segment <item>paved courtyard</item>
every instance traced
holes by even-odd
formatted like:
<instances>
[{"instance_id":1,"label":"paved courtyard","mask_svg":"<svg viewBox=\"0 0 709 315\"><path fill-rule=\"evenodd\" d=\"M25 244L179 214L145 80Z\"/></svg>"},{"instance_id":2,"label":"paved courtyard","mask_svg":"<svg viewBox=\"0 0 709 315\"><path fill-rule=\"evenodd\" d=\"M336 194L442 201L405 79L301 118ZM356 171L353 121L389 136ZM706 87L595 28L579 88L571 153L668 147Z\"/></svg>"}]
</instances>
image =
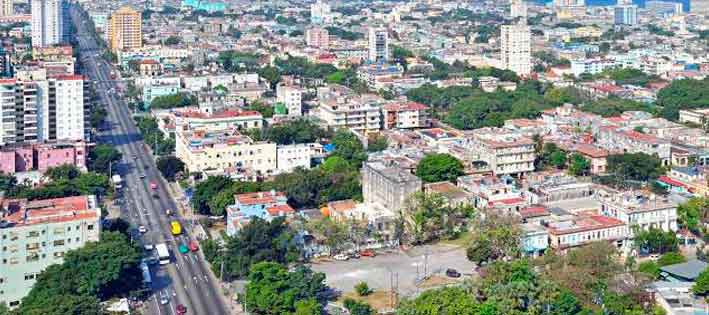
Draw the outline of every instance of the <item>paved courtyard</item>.
<instances>
[{"instance_id":1,"label":"paved courtyard","mask_svg":"<svg viewBox=\"0 0 709 315\"><path fill-rule=\"evenodd\" d=\"M364 280L373 289L389 290L393 279L395 286L398 276L398 291L401 296L408 296L417 293L416 279L423 277L425 268L427 275L435 274L444 275L447 268L454 268L464 276L469 276L475 266L467 260L464 249L445 246L436 245L430 246L416 247L406 252L396 251L379 254L375 257L363 257L359 259L351 259L347 261L331 261L315 263L311 266L313 270L325 273L327 277L326 281L328 285L344 293L352 291L356 283Z\"/></svg>"}]
</instances>

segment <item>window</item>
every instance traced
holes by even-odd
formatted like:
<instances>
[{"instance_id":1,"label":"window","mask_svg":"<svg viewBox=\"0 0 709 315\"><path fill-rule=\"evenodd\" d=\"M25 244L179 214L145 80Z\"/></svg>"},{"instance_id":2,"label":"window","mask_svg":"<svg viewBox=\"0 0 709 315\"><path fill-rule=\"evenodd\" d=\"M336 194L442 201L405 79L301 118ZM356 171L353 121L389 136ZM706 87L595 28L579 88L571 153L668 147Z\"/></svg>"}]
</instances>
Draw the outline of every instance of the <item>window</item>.
<instances>
[{"instance_id":1,"label":"window","mask_svg":"<svg viewBox=\"0 0 709 315\"><path fill-rule=\"evenodd\" d=\"M30 244L26 244L26 250L35 250L39 249L39 243L28 243Z\"/></svg>"},{"instance_id":2,"label":"window","mask_svg":"<svg viewBox=\"0 0 709 315\"><path fill-rule=\"evenodd\" d=\"M30 238L38 237L39 236L39 232L37 231L30 231L29 233L28 231L27 237Z\"/></svg>"},{"instance_id":3,"label":"window","mask_svg":"<svg viewBox=\"0 0 709 315\"><path fill-rule=\"evenodd\" d=\"M35 279L35 274L25 274L24 278L26 279L24 280L31 280Z\"/></svg>"},{"instance_id":4,"label":"window","mask_svg":"<svg viewBox=\"0 0 709 315\"><path fill-rule=\"evenodd\" d=\"M64 256L64 252L56 252L52 255L56 258L62 258Z\"/></svg>"},{"instance_id":5,"label":"window","mask_svg":"<svg viewBox=\"0 0 709 315\"><path fill-rule=\"evenodd\" d=\"M63 246L65 244L64 240L55 240L53 244L55 246Z\"/></svg>"},{"instance_id":6,"label":"window","mask_svg":"<svg viewBox=\"0 0 709 315\"><path fill-rule=\"evenodd\" d=\"M93 230L94 229L94 225L92 224L91 224L87 226L88 231L89 230Z\"/></svg>"},{"instance_id":7,"label":"window","mask_svg":"<svg viewBox=\"0 0 709 315\"><path fill-rule=\"evenodd\" d=\"M38 254L27 255L26 260L27 262L31 262L38 261L40 257Z\"/></svg>"}]
</instances>

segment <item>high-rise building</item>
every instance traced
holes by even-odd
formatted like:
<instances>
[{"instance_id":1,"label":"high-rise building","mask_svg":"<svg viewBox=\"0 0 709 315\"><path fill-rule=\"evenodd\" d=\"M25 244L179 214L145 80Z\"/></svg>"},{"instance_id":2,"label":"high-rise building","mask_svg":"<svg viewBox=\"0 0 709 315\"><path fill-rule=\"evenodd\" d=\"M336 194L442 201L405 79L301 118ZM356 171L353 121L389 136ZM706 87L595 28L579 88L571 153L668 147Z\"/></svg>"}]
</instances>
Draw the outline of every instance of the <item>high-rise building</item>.
<instances>
[{"instance_id":1,"label":"high-rise building","mask_svg":"<svg viewBox=\"0 0 709 315\"><path fill-rule=\"evenodd\" d=\"M690 0L689 4L690 10L691 13L700 15L709 16L709 0Z\"/></svg>"},{"instance_id":2,"label":"high-rise building","mask_svg":"<svg viewBox=\"0 0 709 315\"><path fill-rule=\"evenodd\" d=\"M388 60L388 32L386 28L374 27L369 27L368 44L368 58L370 62L377 63L386 63Z\"/></svg>"},{"instance_id":3,"label":"high-rise building","mask_svg":"<svg viewBox=\"0 0 709 315\"><path fill-rule=\"evenodd\" d=\"M107 24L108 47L114 52L125 50L137 49L142 47L142 20L141 13L127 6L123 6L117 10L111 15Z\"/></svg>"},{"instance_id":4,"label":"high-rise building","mask_svg":"<svg viewBox=\"0 0 709 315\"><path fill-rule=\"evenodd\" d=\"M306 30L305 37L306 42L307 46L321 48L326 50L329 46L329 33L327 29L319 27L314 27Z\"/></svg>"},{"instance_id":5,"label":"high-rise building","mask_svg":"<svg viewBox=\"0 0 709 315\"><path fill-rule=\"evenodd\" d=\"M13 3L14 5L14 0L0 0L0 16L10 16L14 15L14 10Z\"/></svg>"},{"instance_id":6,"label":"high-rise building","mask_svg":"<svg viewBox=\"0 0 709 315\"><path fill-rule=\"evenodd\" d=\"M637 25L637 6L630 4L623 4L621 5L617 5L614 9L614 24L619 25Z\"/></svg>"},{"instance_id":7,"label":"high-rise building","mask_svg":"<svg viewBox=\"0 0 709 315\"><path fill-rule=\"evenodd\" d=\"M331 12L331 8L329 4L318 0L310 6L311 19L311 23L315 24L319 24L330 23L332 20Z\"/></svg>"},{"instance_id":8,"label":"high-rise building","mask_svg":"<svg viewBox=\"0 0 709 315\"><path fill-rule=\"evenodd\" d=\"M46 79L29 80L9 79L0 79L0 103L2 123L0 130L0 145L16 143L30 143L51 140L85 140L84 85L83 77L78 75L64 75Z\"/></svg>"},{"instance_id":9,"label":"high-rise building","mask_svg":"<svg viewBox=\"0 0 709 315\"><path fill-rule=\"evenodd\" d=\"M31 0L32 24L32 47L42 47L49 46L61 43L63 39L63 34L64 26L63 19L64 15L63 10L63 0Z\"/></svg>"},{"instance_id":10,"label":"high-rise building","mask_svg":"<svg viewBox=\"0 0 709 315\"><path fill-rule=\"evenodd\" d=\"M66 252L83 247L86 243L99 241L101 212L95 196L77 196L73 197L29 201L25 199L5 199L0 201L0 244L3 249L0 253L2 266L0 270L0 302L15 308L22 298L28 294L40 273L50 266L62 263Z\"/></svg>"},{"instance_id":11,"label":"high-rise building","mask_svg":"<svg viewBox=\"0 0 709 315\"><path fill-rule=\"evenodd\" d=\"M527 12L528 10L526 2L523 0L512 0L510 4L510 16L513 18L519 17L524 18L528 17L527 16Z\"/></svg>"},{"instance_id":12,"label":"high-rise building","mask_svg":"<svg viewBox=\"0 0 709 315\"><path fill-rule=\"evenodd\" d=\"M675 15L679 15L683 13L683 4L674 2L664 1L651 0L645 2L645 9L650 12L657 15L667 15L671 16Z\"/></svg>"},{"instance_id":13,"label":"high-rise building","mask_svg":"<svg viewBox=\"0 0 709 315\"><path fill-rule=\"evenodd\" d=\"M501 61L504 69L512 70L519 75L528 75L531 71L531 31L529 26L525 24L518 24L514 25L503 25L501 28Z\"/></svg>"}]
</instances>

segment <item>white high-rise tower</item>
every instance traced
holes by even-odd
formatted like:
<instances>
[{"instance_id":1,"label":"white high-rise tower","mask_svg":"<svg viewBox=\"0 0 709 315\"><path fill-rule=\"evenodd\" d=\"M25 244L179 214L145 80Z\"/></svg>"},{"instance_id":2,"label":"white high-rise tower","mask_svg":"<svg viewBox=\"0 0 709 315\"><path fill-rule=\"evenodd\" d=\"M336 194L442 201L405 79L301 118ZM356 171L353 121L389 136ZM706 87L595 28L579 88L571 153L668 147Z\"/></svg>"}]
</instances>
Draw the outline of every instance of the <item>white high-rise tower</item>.
<instances>
[{"instance_id":1,"label":"white high-rise tower","mask_svg":"<svg viewBox=\"0 0 709 315\"><path fill-rule=\"evenodd\" d=\"M63 28L62 0L31 0L32 22L32 47L41 47L54 45L62 42Z\"/></svg>"},{"instance_id":2,"label":"white high-rise tower","mask_svg":"<svg viewBox=\"0 0 709 315\"><path fill-rule=\"evenodd\" d=\"M369 30L368 41L369 45L368 54L368 58L370 62L381 62L386 63L388 60L388 32L386 28L374 27L370 27Z\"/></svg>"},{"instance_id":3,"label":"white high-rise tower","mask_svg":"<svg viewBox=\"0 0 709 315\"><path fill-rule=\"evenodd\" d=\"M501 62L504 69L512 70L520 76L531 74L531 31L529 26L524 23L513 25L503 25L501 28Z\"/></svg>"}]
</instances>

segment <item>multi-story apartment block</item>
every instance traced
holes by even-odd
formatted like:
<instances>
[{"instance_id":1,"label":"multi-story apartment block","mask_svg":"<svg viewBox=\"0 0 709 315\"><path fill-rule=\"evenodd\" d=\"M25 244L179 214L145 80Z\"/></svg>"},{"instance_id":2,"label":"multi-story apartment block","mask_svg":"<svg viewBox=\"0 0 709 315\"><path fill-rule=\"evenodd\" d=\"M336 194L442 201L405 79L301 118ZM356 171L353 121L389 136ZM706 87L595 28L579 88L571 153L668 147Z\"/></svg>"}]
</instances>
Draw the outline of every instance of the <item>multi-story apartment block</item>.
<instances>
[{"instance_id":1,"label":"multi-story apartment block","mask_svg":"<svg viewBox=\"0 0 709 315\"><path fill-rule=\"evenodd\" d=\"M284 104L288 112L288 116L295 117L302 116L302 97L303 89L297 86L283 83L279 83L276 88L277 101Z\"/></svg>"},{"instance_id":2,"label":"multi-story apartment block","mask_svg":"<svg viewBox=\"0 0 709 315\"><path fill-rule=\"evenodd\" d=\"M326 126L331 127L335 129L344 128L363 133L378 132L381 128L381 110L380 105L384 100L374 95L369 94L363 95L357 95L349 89L342 86L329 86L318 89L318 98L320 101L317 116Z\"/></svg>"},{"instance_id":3,"label":"multi-story apartment block","mask_svg":"<svg viewBox=\"0 0 709 315\"><path fill-rule=\"evenodd\" d=\"M38 275L50 265L62 263L64 254L68 251L83 247L86 243L99 241L101 212L94 196L77 196L72 197L30 201L23 199L0 199L2 206L0 210L0 285L0 303L5 303L11 307L17 306L22 298L30 291Z\"/></svg>"},{"instance_id":4,"label":"multi-story apartment block","mask_svg":"<svg viewBox=\"0 0 709 315\"><path fill-rule=\"evenodd\" d=\"M637 153L645 153L650 155L654 155L661 159L664 165L669 165L671 160L671 145L670 141L656 137L656 136L639 132L631 129L614 126L604 126L600 128L597 137L597 144L602 147L612 152Z\"/></svg>"},{"instance_id":5,"label":"multi-story apartment block","mask_svg":"<svg viewBox=\"0 0 709 315\"><path fill-rule=\"evenodd\" d=\"M324 49L329 49L329 33L327 29L320 27L313 27L306 30L305 36L306 46Z\"/></svg>"},{"instance_id":6,"label":"multi-story apartment block","mask_svg":"<svg viewBox=\"0 0 709 315\"><path fill-rule=\"evenodd\" d=\"M636 25L638 21L637 12L638 9L636 5L628 4L624 4L622 5L617 5L614 9L614 24L619 25Z\"/></svg>"},{"instance_id":7,"label":"multi-story apartment block","mask_svg":"<svg viewBox=\"0 0 709 315\"><path fill-rule=\"evenodd\" d=\"M30 4L32 12L32 47L41 47L55 45L61 43L63 39L64 22L63 5L64 0L31 0Z\"/></svg>"},{"instance_id":8,"label":"multi-story apartment block","mask_svg":"<svg viewBox=\"0 0 709 315\"><path fill-rule=\"evenodd\" d=\"M368 33L368 58L371 63L386 63L389 58L389 46L388 31L386 28L376 27L370 27Z\"/></svg>"},{"instance_id":9,"label":"multi-story apartment block","mask_svg":"<svg viewBox=\"0 0 709 315\"><path fill-rule=\"evenodd\" d=\"M501 28L501 60L503 68L513 71L522 76L530 74L532 69L531 58L531 32L530 27L525 24L517 24L515 25L503 25Z\"/></svg>"},{"instance_id":10,"label":"multi-story apartment block","mask_svg":"<svg viewBox=\"0 0 709 315\"><path fill-rule=\"evenodd\" d=\"M473 194L473 206L480 209L492 209L504 214L514 214L519 212L522 208L528 204L525 199L521 190L516 187L512 178L508 176L504 176L500 178L493 176L468 175L470 176L462 176L457 179L457 185L467 191Z\"/></svg>"},{"instance_id":11,"label":"multi-story apartment block","mask_svg":"<svg viewBox=\"0 0 709 315\"><path fill-rule=\"evenodd\" d=\"M201 129L176 131L176 156L182 160L186 165L188 172L200 172L210 174L229 175L236 178L257 178L269 175L275 172L277 168L277 147L275 143L255 141L233 129L207 131Z\"/></svg>"},{"instance_id":12,"label":"multi-story apartment block","mask_svg":"<svg viewBox=\"0 0 709 315\"><path fill-rule=\"evenodd\" d=\"M171 95L179 93L181 89L179 81L177 83L173 82L167 82L151 84L147 84L143 86L142 93L142 98L145 109L149 108L153 100L158 97Z\"/></svg>"},{"instance_id":13,"label":"multi-story apartment block","mask_svg":"<svg viewBox=\"0 0 709 315\"><path fill-rule=\"evenodd\" d=\"M522 175L534 170L534 161L536 157L533 140L523 134L499 128L483 128L472 131L463 142L463 146L466 150L466 161L470 161L474 164L482 163L487 165L487 168L496 175L506 174L515 175Z\"/></svg>"},{"instance_id":14,"label":"multi-story apartment block","mask_svg":"<svg viewBox=\"0 0 709 315\"><path fill-rule=\"evenodd\" d=\"M528 10L526 2L523 0L512 0L510 3L510 17L515 18L519 17L524 18L528 17L527 16Z\"/></svg>"},{"instance_id":15,"label":"multi-story apartment block","mask_svg":"<svg viewBox=\"0 0 709 315\"><path fill-rule=\"evenodd\" d=\"M615 241L617 247L623 247L630 232L627 224L621 220L611 217L596 215L578 217L547 223L544 224L549 235L549 243L552 248L563 250L596 241Z\"/></svg>"},{"instance_id":16,"label":"multi-story apartment block","mask_svg":"<svg viewBox=\"0 0 709 315\"><path fill-rule=\"evenodd\" d=\"M699 15L709 16L709 0L691 0L689 4L690 10L691 13Z\"/></svg>"},{"instance_id":17,"label":"multi-story apartment block","mask_svg":"<svg viewBox=\"0 0 709 315\"><path fill-rule=\"evenodd\" d=\"M636 191L626 191L622 192L608 188L597 190L595 196L601 205L600 214L618 219L626 224L630 227L636 226L642 230L647 230L650 228L656 228L665 231L677 231L677 204L663 197L641 193Z\"/></svg>"},{"instance_id":18,"label":"multi-story apartment block","mask_svg":"<svg viewBox=\"0 0 709 315\"><path fill-rule=\"evenodd\" d=\"M618 66L618 63L616 61L607 59L576 59L571 61L571 71L574 76L579 76L584 73L591 74L597 74L603 72L604 70L613 68Z\"/></svg>"},{"instance_id":19,"label":"multi-story apartment block","mask_svg":"<svg viewBox=\"0 0 709 315\"><path fill-rule=\"evenodd\" d=\"M401 78L404 72L402 67L398 64L394 65L381 63L371 63L373 64L368 64L358 67L357 72L358 78L367 84L370 89L379 90L392 85L394 79Z\"/></svg>"},{"instance_id":20,"label":"multi-story apartment block","mask_svg":"<svg viewBox=\"0 0 709 315\"><path fill-rule=\"evenodd\" d=\"M287 216L291 216L296 212L287 204L288 198L283 192L271 191L267 192L259 192L239 194L234 196L235 204L227 206L227 235L233 236L238 233L241 227L247 223L253 217L257 217L266 220L270 220L276 217Z\"/></svg>"},{"instance_id":21,"label":"multi-story apartment block","mask_svg":"<svg viewBox=\"0 0 709 315\"><path fill-rule=\"evenodd\" d=\"M422 190L422 181L409 171L394 165L389 165L384 161L375 161L364 162L362 169L362 187L364 203L371 208L383 208L395 213L404 210L406 200L413 194Z\"/></svg>"},{"instance_id":22,"label":"multi-story apartment block","mask_svg":"<svg viewBox=\"0 0 709 315\"><path fill-rule=\"evenodd\" d=\"M200 129L200 130L215 131L230 129L244 130L253 129L259 129L263 128L263 118L262 114L256 111L238 110L225 110L217 112L207 113L194 107L179 108L172 109L164 113L156 112L156 115L167 119L168 124L172 124L175 130L184 131Z\"/></svg>"},{"instance_id":23,"label":"multi-story apartment block","mask_svg":"<svg viewBox=\"0 0 709 315\"><path fill-rule=\"evenodd\" d=\"M310 168L315 160L322 159L324 156L323 146L318 143L305 143L301 144L281 145L277 145L277 164L278 172L290 172L299 167L306 169Z\"/></svg>"},{"instance_id":24,"label":"multi-story apartment block","mask_svg":"<svg viewBox=\"0 0 709 315\"><path fill-rule=\"evenodd\" d=\"M76 142L51 142L38 144L8 145L0 148L0 172L11 175L17 172L38 171L43 173L50 168L65 165L73 165L80 169L86 170L86 160L87 156L86 147L86 143L81 140Z\"/></svg>"},{"instance_id":25,"label":"multi-story apartment block","mask_svg":"<svg viewBox=\"0 0 709 315\"><path fill-rule=\"evenodd\" d=\"M15 79L6 79L0 80L0 106L2 110L2 127L0 131L0 144L35 142L49 140L84 140L85 136L84 87L83 77L76 75L64 75L53 78L27 81Z\"/></svg>"},{"instance_id":26,"label":"multi-story apartment block","mask_svg":"<svg viewBox=\"0 0 709 315\"><path fill-rule=\"evenodd\" d=\"M679 121L682 123L691 123L700 126L709 126L709 109L689 109L685 110L679 110Z\"/></svg>"},{"instance_id":27,"label":"multi-story apartment block","mask_svg":"<svg viewBox=\"0 0 709 315\"><path fill-rule=\"evenodd\" d=\"M329 4L320 0L319 0L311 4L310 9L310 19L312 24L323 24L332 22L331 8Z\"/></svg>"},{"instance_id":28,"label":"multi-story apartment block","mask_svg":"<svg viewBox=\"0 0 709 315\"><path fill-rule=\"evenodd\" d=\"M0 0L0 17L3 17L10 16L14 15L14 0Z\"/></svg>"},{"instance_id":29,"label":"multi-story apartment block","mask_svg":"<svg viewBox=\"0 0 709 315\"><path fill-rule=\"evenodd\" d=\"M430 119L427 106L416 102L399 102L384 105L382 109L384 121L384 129L391 129L400 128L404 129L409 128L426 128L430 126Z\"/></svg>"},{"instance_id":30,"label":"multi-story apartment block","mask_svg":"<svg viewBox=\"0 0 709 315\"><path fill-rule=\"evenodd\" d=\"M136 49L142 47L142 20L141 13L128 6L123 6L114 12L110 17L107 24L107 35L109 48L114 52L126 50Z\"/></svg>"}]
</instances>

